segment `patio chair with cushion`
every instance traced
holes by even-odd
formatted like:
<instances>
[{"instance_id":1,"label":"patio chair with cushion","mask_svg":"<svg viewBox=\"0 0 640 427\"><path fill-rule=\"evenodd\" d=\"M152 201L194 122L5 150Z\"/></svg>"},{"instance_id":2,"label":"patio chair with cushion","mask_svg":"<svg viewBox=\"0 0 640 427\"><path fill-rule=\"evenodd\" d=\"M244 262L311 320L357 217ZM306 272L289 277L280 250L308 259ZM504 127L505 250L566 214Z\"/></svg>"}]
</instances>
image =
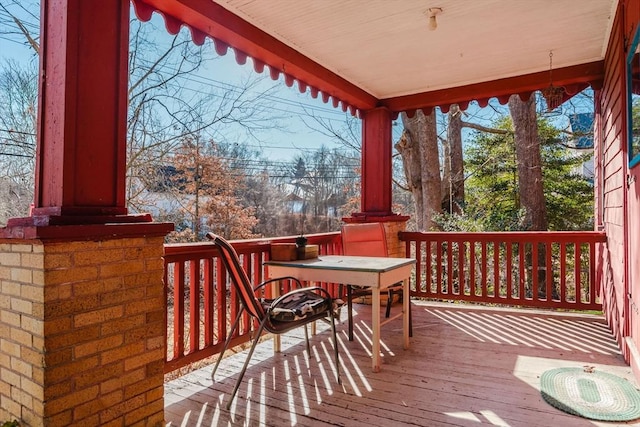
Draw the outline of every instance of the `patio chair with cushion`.
<instances>
[{"instance_id":1,"label":"patio chair with cushion","mask_svg":"<svg viewBox=\"0 0 640 427\"><path fill-rule=\"evenodd\" d=\"M385 231L382 223L350 223L342 226L341 233L343 254L353 256L388 257ZM354 299L371 295L371 288L350 285L346 285L347 294L348 330L349 341L353 341L353 324L352 307ZM402 281L387 288L387 300L385 317L389 318L394 295L398 295L402 299ZM412 335L411 326L411 315L409 311L410 335Z\"/></svg>"},{"instance_id":2,"label":"patio chair with cushion","mask_svg":"<svg viewBox=\"0 0 640 427\"><path fill-rule=\"evenodd\" d=\"M233 336L240 323L241 316L245 311L258 321L259 326L252 338L252 344L226 408L229 409L240 385L256 346L263 331L278 335L299 327L304 327L308 355L311 356L308 333L306 325L317 320L327 321L331 326L334 348L337 382L341 384L339 369L339 357L335 321L336 313L342 304L340 300L332 298L326 290L320 287L303 287L298 279L291 277L274 278L261 283L254 287L251 283L241 264L235 249L224 238L208 232L207 236L219 250L221 259L228 273L232 283L241 301L241 308L235 319L220 355L213 369L212 376L213 379L221 360L230 343ZM268 285L274 283L278 284L283 280L290 280L297 288L273 299L264 298L257 295L264 295Z\"/></svg>"}]
</instances>

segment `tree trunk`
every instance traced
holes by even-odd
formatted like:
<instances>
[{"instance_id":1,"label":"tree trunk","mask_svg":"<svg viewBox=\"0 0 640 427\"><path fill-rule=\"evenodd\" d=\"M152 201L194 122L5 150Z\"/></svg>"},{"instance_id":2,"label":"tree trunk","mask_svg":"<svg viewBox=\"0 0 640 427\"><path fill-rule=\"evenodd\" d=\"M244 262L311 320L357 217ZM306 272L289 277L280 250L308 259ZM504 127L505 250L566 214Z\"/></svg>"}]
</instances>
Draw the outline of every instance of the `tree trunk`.
<instances>
[{"instance_id":1,"label":"tree trunk","mask_svg":"<svg viewBox=\"0 0 640 427\"><path fill-rule=\"evenodd\" d=\"M427 116L419 109L412 119L403 112L401 116L405 129L401 141L404 145L398 143L396 147L403 158L405 173L414 198L416 209L416 221L418 229L425 231L436 229L437 225L433 220L434 216L442 211L441 206L442 198L440 168L435 116L433 113ZM421 195L416 194L420 191Z\"/></svg>"},{"instance_id":2,"label":"tree trunk","mask_svg":"<svg viewBox=\"0 0 640 427\"><path fill-rule=\"evenodd\" d=\"M514 138L518 175L519 198L520 206L524 211L524 217L521 225L524 230L547 230L546 205L543 190L543 181L541 165L540 141L538 133L537 120L535 105L535 95L531 96L528 101L524 102L516 95L512 95L508 103L514 126Z\"/></svg>"},{"instance_id":3,"label":"tree trunk","mask_svg":"<svg viewBox=\"0 0 640 427\"><path fill-rule=\"evenodd\" d=\"M423 211L422 184L419 149L417 142L408 138L406 130L404 130L399 140L395 145L396 150L400 153L403 161L403 167L408 188L413 197L416 226L418 230L424 230L423 216L419 213Z\"/></svg>"},{"instance_id":4,"label":"tree trunk","mask_svg":"<svg viewBox=\"0 0 640 427\"><path fill-rule=\"evenodd\" d=\"M447 140L444 159L445 163L443 177L443 209L450 213L462 214L464 205L464 172L463 161L462 138L461 132L463 124L461 119L462 115L458 105L454 104L450 108L448 115L448 119Z\"/></svg>"}]
</instances>

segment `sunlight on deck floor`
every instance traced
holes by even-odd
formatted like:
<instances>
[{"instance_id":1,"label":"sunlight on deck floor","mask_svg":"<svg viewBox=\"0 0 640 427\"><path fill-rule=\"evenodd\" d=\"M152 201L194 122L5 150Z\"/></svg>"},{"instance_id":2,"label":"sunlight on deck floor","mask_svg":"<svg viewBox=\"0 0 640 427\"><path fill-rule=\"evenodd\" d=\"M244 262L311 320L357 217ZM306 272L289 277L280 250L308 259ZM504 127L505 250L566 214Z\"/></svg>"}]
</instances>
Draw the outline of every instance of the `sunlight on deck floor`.
<instances>
[{"instance_id":1,"label":"sunlight on deck floor","mask_svg":"<svg viewBox=\"0 0 640 427\"><path fill-rule=\"evenodd\" d=\"M371 373L370 306L355 305L355 341L349 342L346 335L346 314L339 328L342 386L336 382L329 327L318 322L318 335L311 337L311 358L307 357L302 330L284 335L282 342L283 352L273 355L271 340L258 346L236 397L229 412L225 408L247 350L224 359L216 375L216 383L211 380L212 367L208 366L165 384L165 418L168 426L220 426L229 425L264 426L491 426L558 426L562 427L636 425L640 423L600 423L563 413L544 402L539 393L539 377L545 370L560 367L580 367L587 366L628 379L635 385L630 367L626 365L604 320L601 316L435 303L413 302L413 336L410 349L403 351L400 320L382 327L383 364L381 373Z\"/></svg>"}]
</instances>

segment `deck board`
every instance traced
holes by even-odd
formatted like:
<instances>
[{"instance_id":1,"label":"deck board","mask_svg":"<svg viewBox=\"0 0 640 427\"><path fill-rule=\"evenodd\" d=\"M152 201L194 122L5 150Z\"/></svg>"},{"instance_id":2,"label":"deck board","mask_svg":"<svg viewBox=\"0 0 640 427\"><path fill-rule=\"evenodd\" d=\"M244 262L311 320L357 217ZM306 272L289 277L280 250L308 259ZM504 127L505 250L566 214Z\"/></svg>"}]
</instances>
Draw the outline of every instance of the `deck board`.
<instances>
[{"instance_id":1,"label":"deck board","mask_svg":"<svg viewBox=\"0 0 640 427\"><path fill-rule=\"evenodd\" d=\"M627 379L636 385L630 367L626 365L602 316L434 303L413 302L414 332L410 349L402 350L401 321L385 325L381 330L383 361L381 373L371 373L370 306L355 305L355 341L347 341L346 319L338 326L342 384L336 383L331 336L325 324L318 324L318 335L311 337L312 355L307 358L302 331L289 333L282 340L282 352L274 355L270 340L259 344L231 409L227 411L225 407L247 352L243 351L222 360L214 383L211 378L212 365L202 368L165 384L165 418L168 426L222 426L226 425L267 426L437 426L559 426L568 427L591 426L635 425L640 423L600 423L563 413L544 402L539 393L539 377L548 368L589 366Z\"/></svg>"}]
</instances>

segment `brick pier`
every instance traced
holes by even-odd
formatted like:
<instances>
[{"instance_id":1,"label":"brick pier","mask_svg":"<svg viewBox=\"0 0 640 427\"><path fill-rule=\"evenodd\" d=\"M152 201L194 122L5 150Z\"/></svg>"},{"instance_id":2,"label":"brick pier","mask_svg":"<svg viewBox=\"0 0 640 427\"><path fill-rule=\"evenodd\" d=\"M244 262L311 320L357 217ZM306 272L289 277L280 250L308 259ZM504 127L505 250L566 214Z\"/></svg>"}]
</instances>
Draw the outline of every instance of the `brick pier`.
<instances>
[{"instance_id":1,"label":"brick pier","mask_svg":"<svg viewBox=\"0 0 640 427\"><path fill-rule=\"evenodd\" d=\"M23 425L163 425L164 306L163 273L163 237L107 238L97 241L63 241L57 242L0 240L0 421L19 419Z\"/></svg>"}]
</instances>

